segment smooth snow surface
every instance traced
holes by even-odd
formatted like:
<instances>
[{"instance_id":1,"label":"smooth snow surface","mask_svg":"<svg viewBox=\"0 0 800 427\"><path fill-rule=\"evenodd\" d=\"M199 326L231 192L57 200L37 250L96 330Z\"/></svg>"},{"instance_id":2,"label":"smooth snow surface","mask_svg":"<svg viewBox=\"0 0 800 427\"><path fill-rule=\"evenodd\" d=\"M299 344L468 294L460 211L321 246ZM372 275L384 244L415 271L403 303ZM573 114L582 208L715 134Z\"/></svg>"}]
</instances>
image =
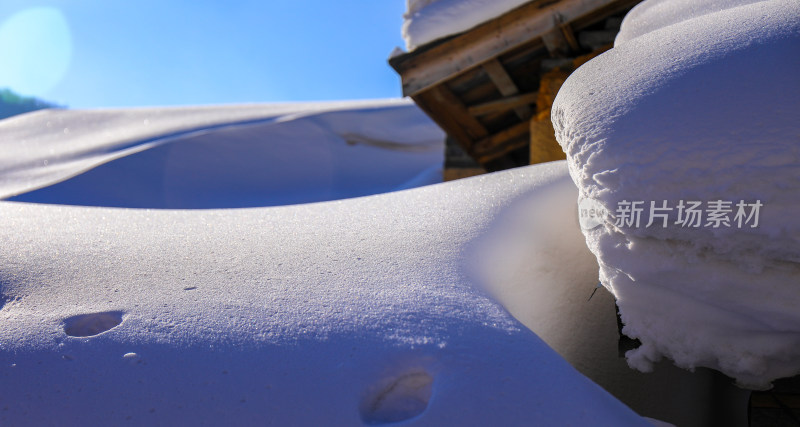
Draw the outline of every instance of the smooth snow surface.
<instances>
[{"instance_id":1,"label":"smooth snow surface","mask_svg":"<svg viewBox=\"0 0 800 427\"><path fill-rule=\"evenodd\" d=\"M408 50L412 50L418 47L444 37L460 33L470 29L484 22L501 15L531 0L407 0L407 11L404 16L405 20L402 29L402 34Z\"/></svg>"},{"instance_id":2,"label":"smooth snow surface","mask_svg":"<svg viewBox=\"0 0 800 427\"><path fill-rule=\"evenodd\" d=\"M640 4L626 14L623 25L615 40L615 44L618 45L641 35L646 34L664 27L701 16L744 5L758 2L763 0L673 0L651 0Z\"/></svg>"},{"instance_id":3,"label":"smooth snow surface","mask_svg":"<svg viewBox=\"0 0 800 427\"><path fill-rule=\"evenodd\" d=\"M331 200L380 193L440 182L444 148L444 133L412 103L404 100L299 104L174 108L151 108L91 111L47 110L0 121L0 197L18 201L96 206L147 208L216 208L283 205Z\"/></svg>"},{"instance_id":4,"label":"smooth snow surface","mask_svg":"<svg viewBox=\"0 0 800 427\"><path fill-rule=\"evenodd\" d=\"M616 295L627 335L640 339L644 345L627 354L630 365L642 370L651 370L653 362L666 355L682 367L708 366L736 378L742 385L759 388L768 386L773 379L800 374L800 217L800 159L800 8L796 1L730 2L715 1L703 6L683 0L642 2L625 19L615 48L579 68L561 88L552 112L556 135L568 156L571 176L580 189L580 197L594 200L613 214L622 201L644 201L647 215L651 201L671 205L666 229L660 221L646 228L646 218L639 227L609 223L584 231L589 248L599 259L602 283ZM706 221L698 228L678 226L676 207L680 200L706 203L720 200L733 202L732 221L739 200L762 203L758 227L711 227Z\"/></svg>"},{"instance_id":5,"label":"smooth snow surface","mask_svg":"<svg viewBox=\"0 0 800 427\"><path fill-rule=\"evenodd\" d=\"M410 425L649 425L644 420L578 372L475 285L468 270L469 249L513 200L566 178L564 161L378 196L293 206L218 210L142 210L0 202L0 291L4 304L0 310L0 394L4 406L0 419L3 425L115 425L129 422L138 425L381 425L405 420Z\"/></svg>"}]
</instances>

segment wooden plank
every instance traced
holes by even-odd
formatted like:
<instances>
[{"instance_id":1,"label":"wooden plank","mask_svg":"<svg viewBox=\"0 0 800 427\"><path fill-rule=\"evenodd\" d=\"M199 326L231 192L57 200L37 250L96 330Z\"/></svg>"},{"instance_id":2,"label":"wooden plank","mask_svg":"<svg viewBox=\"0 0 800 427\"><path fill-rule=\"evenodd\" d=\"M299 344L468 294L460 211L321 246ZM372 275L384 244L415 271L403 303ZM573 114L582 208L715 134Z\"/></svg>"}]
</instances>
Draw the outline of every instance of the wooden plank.
<instances>
[{"instance_id":1,"label":"wooden plank","mask_svg":"<svg viewBox=\"0 0 800 427\"><path fill-rule=\"evenodd\" d=\"M542 40L551 58L560 58L570 56L570 54L573 49L562 31L563 23L563 17L559 14L553 15L554 24L553 28L542 35Z\"/></svg>"},{"instance_id":2,"label":"wooden plank","mask_svg":"<svg viewBox=\"0 0 800 427\"><path fill-rule=\"evenodd\" d=\"M459 98L464 105L474 105L498 99L498 93L497 89L491 81L487 80L484 84L477 85L463 91L456 92L454 88L452 93L457 93ZM451 87L449 83L447 87Z\"/></svg>"},{"instance_id":3,"label":"wooden plank","mask_svg":"<svg viewBox=\"0 0 800 427\"><path fill-rule=\"evenodd\" d=\"M559 144L554 135L554 130L549 116L539 120L534 119L530 121L530 141L529 160L530 164L535 164L539 163L565 159L566 155Z\"/></svg>"},{"instance_id":4,"label":"wooden plank","mask_svg":"<svg viewBox=\"0 0 800 427\"><path fill-rule=\"evenodd\" d=\"M615 0L534 0L447 41L417 54L411 53L391 63L402 77L404 95L414 95L477 66L501 54L512 50L532 40L540 37L557 26L552 17L554 13L559 13L565 23L615 2Z\"/></svg>"},{"instance_id":5,"label":"wooden plank","mask_svg":"<svg viewBox=\"0 0 800 427\"><path fill-rule=\"evenodd\" d=\"M553 18L555 23L554 28L546 33L542 35L542 40L551 58L560 58L574 56L573 54L580 49L580 45L577 40L570 24L564 22L564 17L559 14L555 14Z\"/></svg>"},{"instance_id":6,"label":"wooden plank","mask_svg":"<svg viewBox=\"0 0 800 427\"><path fill-rule=\"evenodd\" d=\"M446 132L451 137L455 140L471 155L472 138L460 126L446 115L440 115L441 107L434 104L430 105L428 92L424 92L412 98L416 104Z\"/></svg>"},{"instance_id":7,"label":"wooden plank","mask_svg":"<svg viewBox=\"0 0 800 427\"><path fill-rule=\"evenodd\" d=\"M517 95L519 91L516 85L500 62L496 58L483 63L482 67L486 72L501 94L505 97ZM517 115L523 120L528 120L531 115L531 109L527 106L523 105L514 108Z\"/></svg>"},{"instance_id":8,"label":"wooden plank","mask_svg":"<svg viewBox=\"0 0 800 427\"><path fill-rule=\"evenodd\" d=\"M575 36L574 30L568 22L567 24L563 24L560 28L565 40L566 40L572 51L575 52L579 50L580 46Z\"/></svg>"},{"instance_id":9,"label":"wooden plank","mask_svg":"<svg viewBox=\"0 0 800 427\"><path fill-rule=\"evenodd\" d=\"M524 134L519 138L502 143L486 154L480 155L477 159L480 164L487 164L501 158L514 151L525 147L529 145L529 142ZM509 167L515 167L514 165Z\"/></svg>"},{"instance_id":10,"label":"wooden plank","mask_svg":"<svg viewBox=\"0 0 800 427\"><path fill-rule=\"evenodd\" d=\"M430 117L449 135L458 142L469 155L474 158L473 149L474 142L487 136L488 132L484 126L468 113L466 108L445 86L442 85L421 93L413 97L417 105Z\"/></svg>"},{"instance_id":11,"label":"wooden plank","mask_svg":"<svg viewBox=\"0 0 800 427\"><path fill-rule=\"evenodd\" d=\"M488 132L482 124L470 114L459 98L454 95L445 85L440 85L429 90L433 100L444 108L446 113L449 113L453 120L462 126L471 137L472 140L478 140L487 136Z\"/></svg>"},{"instance_id":12,"label":"wooden plank","mask_svg":"<svg viewBox=\"0 0 800 427\"><path fill-rule=\"evenodd\" d=\"M476 142L473 150L476 158L481 164L486 162L480 158L487 156L496 151L496 147L504 144L516 138L526 135L529 131L529 123L524 121L501 131L495 134ZM526 146L529 142L526 137L521 146Z\"/></svg>"},{"instance_id":13,"label":"wooden plank","mask_svg":"<svg viewBox=\"0 0 800 427\"><path fill-rule=\"evenodd\" d=\"M547 50L551 58L561 58L569 56L571 48L563 34L560 27L557 27L546 33L541 37Z\"/></svg>"},{"instance_id":14,"label":"wooden plank","mask_svg":"<svg viewBox=\"0 0 800 427\"><path fill-rule=\"evenodd\" d=\"M520 106L527 106L536 102L538 95L538 91L504 98L498 100L492 101L469 107L468 108L469 113L474 116L479 116L501 112L507 111Z\"/></svg>"},{"instance_id":15,"label":"wooden plank","mask_svg":"<svg viewBox=\"0 0 800 427\"><path fill-rule=\"evenodd\" d=\"M482 65L482 67L503 96L512 96L518 94L518 89L517 87L500 62L496 58L488 61Z\"/></svg>"}]
</instances>

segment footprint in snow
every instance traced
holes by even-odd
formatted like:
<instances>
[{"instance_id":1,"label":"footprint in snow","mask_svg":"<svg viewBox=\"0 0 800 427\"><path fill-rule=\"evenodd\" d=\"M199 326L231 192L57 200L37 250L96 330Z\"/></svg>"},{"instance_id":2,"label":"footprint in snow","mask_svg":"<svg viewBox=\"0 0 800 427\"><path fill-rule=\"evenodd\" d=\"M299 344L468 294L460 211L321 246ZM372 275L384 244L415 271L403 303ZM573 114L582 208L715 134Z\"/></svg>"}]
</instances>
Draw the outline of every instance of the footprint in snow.
<instances>
[{"instance_id":1,"label":"footprint in snow","mask_svg":"<svg viewBox=\"0 0 800 427\"><path fill-rule=\"evenodd\" d=\"M77 337L89 337L97 335L107 331L117 326L122 323L123 312L119 311L111 311L95 313L83 314L70 317L64 320L64 331L68 336Z\"/></svg>"}]
</instances>

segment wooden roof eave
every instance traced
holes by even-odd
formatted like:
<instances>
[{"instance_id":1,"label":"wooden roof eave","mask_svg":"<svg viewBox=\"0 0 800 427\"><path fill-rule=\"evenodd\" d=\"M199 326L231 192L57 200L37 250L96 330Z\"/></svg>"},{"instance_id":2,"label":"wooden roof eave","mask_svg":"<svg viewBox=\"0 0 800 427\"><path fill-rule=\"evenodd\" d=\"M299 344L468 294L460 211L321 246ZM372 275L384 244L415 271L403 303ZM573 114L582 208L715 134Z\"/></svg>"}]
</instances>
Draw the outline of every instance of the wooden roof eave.
<instances>
[{"instance_id":1,"label":"wooden roof eave","mask_svg":"<svg viewBox=\"0 0 800 427\"><path fill-rule=\"evenodd\" d=\"M486 22L468 31L434 44L390 59L390 65L402 76L403 96L413 96L525 44L532 40L541 38L550 32L596 11L620 3L633 4L637 1L603 0L533 0L501 16Z\"/></svg>"}]
</instances>

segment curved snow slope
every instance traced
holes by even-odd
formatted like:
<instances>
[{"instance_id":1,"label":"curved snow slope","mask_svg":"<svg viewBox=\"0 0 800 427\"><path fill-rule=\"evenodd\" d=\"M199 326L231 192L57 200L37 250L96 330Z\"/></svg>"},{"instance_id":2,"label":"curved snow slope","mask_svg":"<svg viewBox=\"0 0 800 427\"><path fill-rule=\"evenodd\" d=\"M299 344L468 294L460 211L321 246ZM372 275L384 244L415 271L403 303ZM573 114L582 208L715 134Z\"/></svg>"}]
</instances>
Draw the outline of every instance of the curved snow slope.
<instances>
[{"instance_id":1,"label":"curved snow slope","mask_svg":"<svg viewBox=\"0 0 800 427\"><path fill-rule=\"evenodd\" d=\"M402 34L408 50L412 50L418 47L444 37L460 33L470 29L482 23L499 16L531 0L407 0L407 11L404 16L405 20L402 29Z\"/></svg>"},{"instance_id":2,"label":"curved snow slope","mask_svg":"<svg viewBox=\"0 0 800 427\"><path fill-rule=\"evenodd\" d=\"M94 111L43 111L0 122L0 196L17 201L78 205L144 208L217 208L284 205L356 197L441 182L440 169L443 162L443 132L414 105L405 101L361 102L248 106L159 108Z\"/></svg>"},{"instance_id":3,"label":"curved snow slope","mask_svg":"<svg viewBox=\"0 0 800 427\"><path fill-rule=\"evenodd\" d=\"M728 378L709 369L699 369L692 372L678 368L667 362L659 364L654 373L644 373L631 369L619 354L619 336L614 297L604 289L598 289L598 265L595 257L589 250L579 226L577 211L577 188L565 172L559 179L537 187L529 193L517 198L493 221L493 225L471 248L473 258L470 264L475 278L516 318L531 330L579 371L638 413L684 427L716 425L739 426L747 417L747 402L750 392L737 388Z\"/></svg>"},{"instance_id":4,"label":"curved snow slope","mask_svg":"<svg viewBox=\"0 0 800 427\"><path fill-rule=\"evenodd\" d=\"M647 425L644 420L579 373L472 283L467 274L467 246L490 226L499 212L520 196L565 178L565 164L560 162L445 184L363 198L286 207L193 211L109 209L0 202L0 290L5 303L0 312L0 392L7 409L0 412L3 424L160 424L377 425L406 420L409 425Z\"/></svg>"},{"instance_id":5,"label":"curved snow slope","mask_svg":"<svg viewBox=\"0 0 800 427\"><path fill-rule=\"evenodd\" d=\"M758 2L764 0L705 0L701 1L693 0L650 0L639 4L626 15L624 22L615 40L616 46L637 37L668 26L705 15L740 6Z\"/></svg>"},{"instance_id":6,"label":"curved snow slope","mask_svg":"<svg viewBox=\"0 0 800 427\"><path fill-rule=\"evenodd\" d=\"M584 65L569 78L556 99L552 116L558 139L568 155L570 171L582 197L595 199L613 214L621 201L644 201L646 209L640 227L607 224L585 231L587 243L600 262L601 280L617 297L627 334L643 341L642 347L628 354L629 364L643 370L651 369L651 363L666 355L682 367L710 366L751 387L766 387L773 379L800 374L800 288L796 280L800 273L800 203L800 139L800 81L800 10L796 2L768 1L739 6L739 2L715 3L716 12L702 11L697 18L685 1L644 2L626 18L615 48ZM718 200L733 202L732 227L711 228L704 214L703 225L694 229L676 224L679 200L707 203ZM738 228L733 219L738 201L763 202L758 228ZM645 225L651 201L671 205L668 227ZM660 15L657 10L674 10Z\"/></svg>"}]
</instances>

